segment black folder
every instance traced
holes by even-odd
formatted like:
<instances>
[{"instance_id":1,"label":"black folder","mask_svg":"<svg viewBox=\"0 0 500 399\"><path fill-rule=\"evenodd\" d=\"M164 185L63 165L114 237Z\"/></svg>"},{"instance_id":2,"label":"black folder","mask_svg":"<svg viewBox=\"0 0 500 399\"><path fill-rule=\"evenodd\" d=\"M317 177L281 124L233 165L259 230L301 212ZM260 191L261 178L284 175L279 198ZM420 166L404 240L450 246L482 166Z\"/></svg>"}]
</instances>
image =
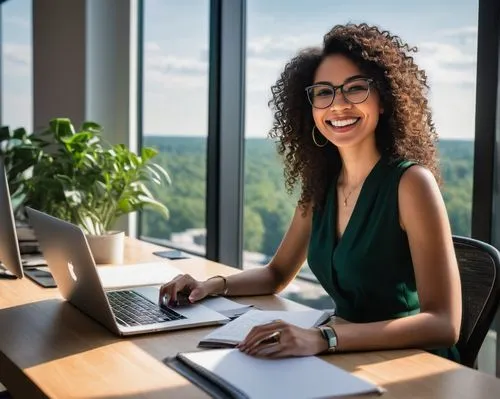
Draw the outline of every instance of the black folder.
<instances>
[{"instance_id":1,"label":"black folder","mask_svg":"<svg viewBox=\"0 0 500 399\"><path fill-rule=\"evenodd\" d=\"M208 375L203 369L191 365L184 361L183 359L176 356L163 359L164 364L171 368L187 379L192 383L204 391L213 398L222 399L248 399L249 397L234 387L223 380L212 374Z\"/></svg>"}]
</instances>

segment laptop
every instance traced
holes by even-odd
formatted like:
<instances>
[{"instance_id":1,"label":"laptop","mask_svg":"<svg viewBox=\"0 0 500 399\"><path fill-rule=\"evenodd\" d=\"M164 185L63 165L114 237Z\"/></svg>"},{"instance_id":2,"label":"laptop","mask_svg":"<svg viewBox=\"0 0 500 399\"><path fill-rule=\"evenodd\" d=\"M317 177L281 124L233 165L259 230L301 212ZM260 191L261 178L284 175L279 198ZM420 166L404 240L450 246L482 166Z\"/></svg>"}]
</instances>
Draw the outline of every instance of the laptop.
<instances>
[{"instance_id":1,"label":"laptop","mask_svg":"<svg viewBox=\"0 0 500 399\"><path fill-rule=\"evenodd\" d=\"M98 271L84 233L79 227L31 208L26 207L30 222L34 229L44 256L62 297L84 313L99 322L109 330L118 335L131 335L226 323L229 319L221 314L201 304L192 304L187 306L169 307L158 304L159 286L130 287L125 289L104 289Z\"/></svg>"},{"instance_id":2,"label":"laptop","mask_svg":"<svg viewBox=\"0 0 500 399\"><path fill-rule=\"evenodd\" d=\"M23 272L18 241L8 183L3 157L0 157L0 278L23 278Z\"/></svg>"}]
</instances>

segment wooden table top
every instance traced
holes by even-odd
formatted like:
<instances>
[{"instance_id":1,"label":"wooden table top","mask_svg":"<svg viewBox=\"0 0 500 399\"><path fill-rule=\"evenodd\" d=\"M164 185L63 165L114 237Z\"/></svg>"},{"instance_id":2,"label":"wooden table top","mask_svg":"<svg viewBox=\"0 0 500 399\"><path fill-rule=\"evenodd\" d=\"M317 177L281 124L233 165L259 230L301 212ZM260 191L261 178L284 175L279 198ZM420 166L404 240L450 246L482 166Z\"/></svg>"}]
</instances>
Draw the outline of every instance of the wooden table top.
<instances>
[{"instance_id":1,"label":"wooden table top","mask_svg":"<svg viewBox=\"0 0 500 399\"><path fill-rule=\"evenodd\" d=\"M21 280L0 280L0 380L9 390L14 397L31 398L42 397L65 398L207 398L206 394L174 371L163 365L162 360L179 352L196 350L196 343L214 327L206 327L123 338L116 336L63 300L56 289L43 289L26 278ZM402 350L328 355L324 359L346 370L386 388L383 398L440 398L500 398L500 380L420 350ZM237 270L200 258L173 261L176 267L202 280L216 274L229 275ZM147 261L168 262L151 254L160 247L128 238L125 257L127 263ZM238 298L239 303L252 303L262 308L292 310L302 306L277 296Z\"/></svg>"}]
</instances>

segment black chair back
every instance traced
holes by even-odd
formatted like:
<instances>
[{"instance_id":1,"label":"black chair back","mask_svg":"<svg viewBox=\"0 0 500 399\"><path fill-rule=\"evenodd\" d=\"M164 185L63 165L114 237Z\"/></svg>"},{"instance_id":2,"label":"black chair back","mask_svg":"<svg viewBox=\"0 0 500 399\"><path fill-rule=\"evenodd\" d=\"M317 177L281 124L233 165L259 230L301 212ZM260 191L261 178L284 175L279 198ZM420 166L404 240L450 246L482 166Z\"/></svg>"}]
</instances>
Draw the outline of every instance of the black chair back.
<instances>
[{"instance_id":1,"label":"black chair back","mask_svg":"<svg viewBox=\"0 0 500 399\"><path fill-rule=\"evenodd\" d=\"M480 348L493 321L500 302L500 252L494 247L481 241L465 237L453 236L453 240L460 274L462 290L462 321L459 340L456 347L460 353L462 364L474 368Z\"/></svg>"}]
</instances>

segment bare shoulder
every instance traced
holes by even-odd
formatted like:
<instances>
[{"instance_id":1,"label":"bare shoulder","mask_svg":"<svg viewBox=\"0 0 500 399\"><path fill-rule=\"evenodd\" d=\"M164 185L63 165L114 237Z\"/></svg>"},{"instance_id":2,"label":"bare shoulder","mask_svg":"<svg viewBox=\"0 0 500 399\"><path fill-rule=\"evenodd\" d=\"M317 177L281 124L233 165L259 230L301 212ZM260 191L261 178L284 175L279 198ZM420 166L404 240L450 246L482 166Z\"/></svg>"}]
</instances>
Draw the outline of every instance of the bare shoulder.
<instances>
[{"instance_id":1,"label":"bare shoulder","mask_svg":"<svg viewBox=\"0 0 500 399\"><path fill-rule=\"evenodd\" d=\"M435 190L439 190L436 180L433 174L426 168L420 165L413 165L406 170L403 174L401 178L399 186L399 190L400 194L407 195L417 195L420 193L431 192Z\"/></svg>"},{"instance_id":2,"label":"bare shoulder","mask_svg":"<svg viewBox=\"0 0 500 399\"><path fill-rule=\"evenodd\" d=\"M415 218L421 221L430 221L435 218L440 218L446 215L446 211L441 193L439 187L433 174L425 167L418 165L414 165L406 170L403 174L399 183L398 198L400 216L400 220L403 227L415 222Z\"/></svg>"}]
</instances>

